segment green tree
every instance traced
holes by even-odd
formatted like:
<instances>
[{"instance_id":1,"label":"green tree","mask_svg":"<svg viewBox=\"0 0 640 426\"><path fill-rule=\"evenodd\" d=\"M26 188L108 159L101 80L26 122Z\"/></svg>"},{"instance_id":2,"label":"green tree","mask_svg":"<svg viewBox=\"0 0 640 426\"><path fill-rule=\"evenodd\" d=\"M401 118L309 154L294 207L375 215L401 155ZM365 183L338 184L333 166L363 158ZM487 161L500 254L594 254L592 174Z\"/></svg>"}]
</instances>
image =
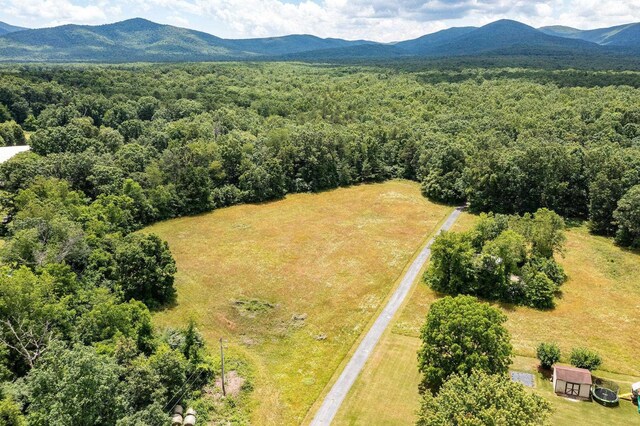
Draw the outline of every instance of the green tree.
<instances>
[{"instance_id":1,"label":"green tree","mask_svg":"<svg viewBox=\"0 0 640 426\"><path fill-rule=\"evenodd\" d=\"M512 382L505 374L489 375L482 371L475 370L469 375L461 375L455 374L444 383L437 395L427 393L423 394L417 422L417 426L471 426L490 425L535 426L545 424L551 413L551 405L539 395L526 391L522 384Z\"/></svg>"},{"instance_id":2,"label":"green tree","mask_svg":"<svg viewBox=\"0 0 640 426\"><path fill-rule=\"evenodd\" d=\"M122 388L122 399L128 412L133 413L143 410L157 402L161 402L166 403L166 396L167 391L165 387L161 382L161 378L157 371L153 369L147 358L143 356L139 356L133 360L131 364L126 368L126 376Z\"/></svg>"},{"instance_id":3,"label":"green tree","mask_svg":"<svg viewBox=\"0 0 640 426\"><path fill-rule=\"evenodd\" d=\"M167 400L175 397L181 389L184 391L183 386L187 378L186 375L187 361L184 356L180 351L170 349L168 345L164 344L159 346L155 353L149 357L149 364L153 370L158 376L160 382L166 388L166 395L164 395ZM175 399L171 402L175 403Z\"/></svg>"},{"instance_id":4,"label":"green tree","mask_svg":"<svg viewBox=\"0 0 640 426\"><path fill-rule=\"evenodd\" d=\"M535 212L529 226L528 235L526 233L532 244L532 250L535 255L547 258L551 258L555 252L561 252L564 246L566 239L564 232L565 228L565 223L561 216L550 210L543 208Z\"/></svg>"},{"instance_id":5,"label":"green tree","mask_svg":"<svg viewBox=\"0 0 640 426\"><path fill-rule=\"evenodd\" d=\"M82 294L78 295L75 308L79 318L77 318L74 332L79 340L86 344L108 341L125 338L130 339L136 344L138 350L148 352L152 347L153 334L150 314L148 308L141 302L132 300L121 304L114 295L105 289L95 289Z\"/></svg>"},{"instance_id":6,"label":"green tree","mask_svg":"<svg viewBox=\"0 0 640 426\"><path fill-rule=\"evenodd\" d=\"M81 152L88 148L91 144L91 140L87 138L81 128L71 125L55 127L41 129L32 134L29 143L33 151L41 155L46 155L51 153L68 152Z\"/></svg>"},{"instance_id":7,"label":"green tree","mask_svg":"<svg viewBox=\"0 0 640 426\"><path fill-rule=\"evenodd\" d=\"M594 149L592 162L593 176L590 181L590 188L589 227L592 232L605 235L614 235L617 228L613 215L618 206L618 202L631 187L640 183L640 150L636 149L621 150L611 146L605 146L599 149Z\"/></svg>"},{"instance_id":8,"label":"green tree","mask_svg":"<svg viewBox=\"0 0 640 426\"><path fill-rule=\"evenodd\" d=\"M132 298L144 302L147 306L156 307L169 302L174 299L175 291L173 286L176 269L175 262L170 252L168 244L155 235L151 234L131 234L126 236L116 249L115 256L117 280L117 285L126 300Z\"/></svg>"},{"instance_id":9,"label":"green tree","mask_svg":"<svg viewBox=\"0 0 640 426\"><path fill-rule=\"evenodd\" d=\"M137 114L139 119L147 121L152 119L154 115L160 104L160 103L155 97L149 96L143 96L137 100L138 105Z\"/></svg>"},{"instance_id":10,"label":"green tree","mask_svg":"<svg viewBox=\"0 0 640 426\"><path fill-rule=\"evenodd\" d=\"M622 198L618 202L618 206L613 215L615 222L618 227L616 234L616 242L621 245L636 248L640 248L640 185L636 185L628 190Z\"/></svg>"},{"instance_id":11,"label":"green tree","mask_svg":"<svg viewBox=\"0 0 640 426\"><path fill-rule=\"evenodd\" d=\"M553 365L559 361L561 356L561 352L559 346L554 343L548 343L542 342L537 346L536 351L536 355L539 361L541 366L546 369L550 369Z\"/></svg>"},{"instance_id":12,"label":"green tree","mask_svg":"<svg viewBox=\"0 0 640 426\"><path fill-rule=\"evenodd\" d=\"M478 218L476 225L472 231L470 236L474 249L479 253L483 248L485 243L498 237L501 233L509 228L509 215L487 213L481 213Z\"/></svg>"},{"instance_id":13,"label":"green tree","mask_svg":"<svg viewBox=\"0 0 640 426\"><path fill-rule=\"evenodd\" d=\"M527 253L526 241L524 237L515 231L509 229L500 233L496 238L489 241L483 247L482 252L488 254L498 257L504 265L504 270L506 274L512 274L517 273L520 265L524 263Z\"/></svg>"},{"instance_id":14,"label":"green tree","mask_svg":"<svg viewBox=\"0 0 640 426\"><path fill-rule=\"evenodd\" d=\"M45 159L32 152L26 152L17 155L5 162L0 164L0 174L3 183L2 185L3 189L13 192L26 188L34 182L37 177L47 172L47 165Z\"/></svg>"},{"instance_id":15,"label":"green tree","mask_svg":"<svg viewBox=\"0 0 640 426\"><path fill-rule=\"evenodd\" d=\"M239 188L247 193L246 200L250 202L258 202L283 197L285 194L285 186L282 169L277 159L270 159L262 166L252 166L239 177Z\"/></svg>"},{"instance_id":16,"label":"green tree","mask_svg":"<svg viewBox=\"0 0 640 426\"><path fill-rule=\"evenodd\" d=\"M0 136L4 141L4 145L8 146L21 145L26 145L26 140L25 135L20 125L13 121L7 121L9 122L0 123Z\"/></svg>"},{"instance_id":17,"label":"green tree","mask_svg":"<svg viewBox=\"0 0 640 426\"><path fill-rule=\"evenodd\" d=\"M83 346L77 346L72 349L66 349L59 344L49 352L27 378L26 384L30 397L30 404L28 408L29 425L113 425L123 412L120 396L120 379L121 369L112 358L97 354L94 348Z\"/></svg>"},{"instance_id":18,"label":"green tree","mask_svg":"<svg viewBox=\"0 0 640 426\"><path fill-rule=\"evenodd\" d=\"M544 273L535 271L530 268L523 268L523 271L521 279L524 284L524 293L523 302L528 306L540 309L551 309L555 306L554 297L555 293L558 289L555 283Z\"/></svg>"},{"instance_id":19,"label":"green tree","mask_svg":"<svg viewBox=\"0 0 640 426\"><path fill-rule=\"evenodd\" d=\"M474 263L475 253L468 238L465 234L450 232L443 232L436 239L431 248L431 256L430 265L424 276L424 281L432 288L436 291L449 294L472 293L475 291L476 280L475 276Z\"/></svg>"},{"instance_id":20,"label":"green tree","mask_svg":"<svg viewBox=\"0 0 640 426\"><path fill-rule=\"evenodd\" d=\"M506 373L511 361L512 351L509 334L504 325L507 317L497 309L470 296L458 296L454 298L448 296L433 303L421 331L422 345L418 353L419 369L423 375L420 387L422 391L437 392L448 377L455 373L469 374L476 369L492 374Z\"/></svg>"},{"instance_id":21,"label":"green tree","mask_svg":"<svg viewBox=\"0 0 640 426\"><path fill-rule=\"evenodd\" d=\"M20 407L14 400L7 396L3 397L5 398L0 399L0 424L7 426L26 426L27 424L25 419L21 411Z\"/></svg>"},{"instance_id":22,"label":"green tree","mask_svg":"<svg viewBox=\"0 0 640 426\"><path fill-rule=\"evenodd\" d=\"M83 269L89 254L89 249L85 234L80 225L76 222L62 215L57 215L51 218L31 218L27 220L16 221L11 227L12 237L1 250L2 258L10 264L19 265L25 265L35 269L51 263L66 263L74 267L78 271Z\"/></svg>"},{"instance_id":23,"label":"green tree","mask_svg":"<svg viewBox=\"0 0 640 426\"><path fill-rule=\"evenodd\" d=\"M451 145L445 145L444 147L438 146L434 151L425 153L420 161L425 161L424 157L427 156L426 165L422 172L424 176L422 180L422 193L426 196L437 201L452 203L459 203L465 200L465 191L466 189L463 178L463 174L466 162L466 156L463 150L459 146Z\"/></svg>"},{"instance_id":24,"label":"green tree","mask_svg":"<svg viewBox=\"0 0 640 426\"><path fill-rule=\"evenodd\" d=\"M17 373L22 373L34 367L39 358L48 351L50 341L68 329L70 322L69 297L60 293L58 284L52 275L46 272L38 276L25 267L13 270L6 267L0 270L0 342L10 349L12 370Z\"/></svg>"}]
</instances>

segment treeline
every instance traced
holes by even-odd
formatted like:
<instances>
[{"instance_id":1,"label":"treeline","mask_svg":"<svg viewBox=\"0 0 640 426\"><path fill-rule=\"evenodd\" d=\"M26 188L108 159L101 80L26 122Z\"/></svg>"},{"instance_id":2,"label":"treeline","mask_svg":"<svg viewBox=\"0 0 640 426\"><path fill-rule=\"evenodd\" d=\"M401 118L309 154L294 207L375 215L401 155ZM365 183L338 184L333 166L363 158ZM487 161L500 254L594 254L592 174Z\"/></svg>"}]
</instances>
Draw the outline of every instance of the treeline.
<instances>
[{"instance_id":1,"label":"treeline","mask_svg":"<svg viewBox=\"0 0 640 426\"><path fill-rule=\"evenodd\" d=\"M623 196L630 207L638 204L631 189L640 183L640 126L639 91L628 87L566 88L527 81L527 72L516 73L517 79L485 80L484 73L495 76L498 71L477 72L475 80L434 85L422 83L423 76L356 67L326 68L278 64L233 65L198 64L193 66L29 69L20 77L9 74L0 87L0 103L23 128L34 131L30 142L45 174L72 182L73 188L93 197L121 192L121 183L128 178L138 183L152 207L148 221L203 211L239 202L261 201L280 197L288 192L321 190L342 185L400 177L423 181L425 195L443 202L469 201L473 210L506 213L532 212L543 206L569 217L589 219L594 232L612 236L620 230L620 244L638 246L637 229L620 225L631 221L615 213ZM574 75L575 79L596 78L604 73L583 71ZM550 71L535 71L535 77L559 75ZM59 164L78 164L74 171ZM638 75L627 71L630 80Z\"/></svg>"},{"instance_id":2,"label":"treeline","mask_svg":"<svg viewBox=\"0 0 640 426\"><path fill-rule=\"evenodd\" d=\"M469 80L479 81L484 80L510 80L517 79L544 84L553 84L559 87L586 87L629 86L635 88L640 87L640 72L612 71L607 68L603 71L594 71L575 69L549 69L513 68L506 69L502 68L474 69L468 68L445 70L438 68L423 70L417 75L422 82L430 84L449 83L457 83Z\"/></svg>"},{"instance_id":3,"label":"treeline","mask_svg":"<svg viewBox=\"0 0 640 426\"><path fill-rule=\"evenodd\" d=\"M149 325L149 311L172 303L175 265L166 244L156 237L133 232L152 222L240 203L273 200L292 192L319 191L345 185L399 178L421 181L424 194L436 200L457 203L468 201L472 210L521 215L544 207L564 216L588 219L594 232L617 236L620 245L640 246L640 91L628 87L566 88L529 81L526 75L488 80L481 77L460 82L427 84L420 75L379 68L262 64L123 65L118 67L66 66L7 67L0 70L0 136L4 145L31 144L32 152L21 154L0 165L0 201L4 212L3 281L0 308L7 380L19 379L17 388L30 391L7 393L6 398L32 421L50 425L54 418L40 412L32 394L44 401L57 396L35 391L37 371L57 371L57 360L99 356L107 374L114 374L123 389L132 366L147 365L145 387L160 382L166 391L136 407L121 406L115 414L95 413L98 424L112 424L119 419L166 405L174 382L151 362L158 353L177 366L170 371L189 377L197 370L205 380L213 375L212 365L188 354ZM530 235L510 225L473 251L492 257L501 244L521 243L520 237L503 233L513 231L528 239ZM549 253L516 259L516 269L503 270L502 277L525 276L526 264L534 277L548 265ZM74 425L79 412L61 399L85 389L74 387L58 395L60 410L48 412ZM118 348L126 346L134 358L118 358ZM10 300L22 300L20 309L13 309ZM74 377L57 378L72 384ZM40 387L41 392L54 392L53 388Z\"/></svg>"}]
</instances>

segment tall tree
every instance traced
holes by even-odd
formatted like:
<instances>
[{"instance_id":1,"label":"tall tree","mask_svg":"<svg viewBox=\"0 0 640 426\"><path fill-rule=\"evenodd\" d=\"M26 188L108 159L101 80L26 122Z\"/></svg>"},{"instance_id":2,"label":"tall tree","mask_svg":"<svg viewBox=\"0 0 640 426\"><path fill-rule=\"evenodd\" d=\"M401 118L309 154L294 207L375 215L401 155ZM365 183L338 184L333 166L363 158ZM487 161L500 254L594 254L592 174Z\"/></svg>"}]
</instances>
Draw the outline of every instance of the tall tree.
<instances>
[{"instance_id":1,"label":"tall tree","mask_svg":"<svg viewBox=\"0 0 640 426\"><path fill-rule=\"evenodd\" d=\"M475 370L469 375L454 375L444 383L437 395L427 393L423 395L418 419L416 423L419 426L451 426L494 425L527 426L536 426L545 424L551 412L551 405L539 395L526 391L522 384L512 382L508 376L500 374L491 375L479 370Z\"/></svg>"},{"instance_id":2,"label":"tall tree","mask_svg":"<svg viewBox=\"0 0 640 426\"><path fill-rule=\"evenodd\" d=\"M421 331L422 345L418 353L419 369L423 375L420 387L421 391L437 392L446 380L455 373L468 374L475 370L480 370L490 374L506 373L511 362L512 350L509 333L504 326L507 318L501 311L470 296L458 296L454 298L448 296L433 303Z\"/></svg>"}]
</instances>

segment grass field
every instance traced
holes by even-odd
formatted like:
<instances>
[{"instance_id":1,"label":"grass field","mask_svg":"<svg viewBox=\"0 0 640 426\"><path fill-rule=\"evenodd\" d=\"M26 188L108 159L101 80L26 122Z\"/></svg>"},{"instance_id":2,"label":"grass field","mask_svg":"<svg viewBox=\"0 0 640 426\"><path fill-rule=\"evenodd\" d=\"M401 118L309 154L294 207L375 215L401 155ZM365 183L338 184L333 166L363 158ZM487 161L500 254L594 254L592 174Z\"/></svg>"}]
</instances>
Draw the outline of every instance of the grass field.
<instances>
[{"instance_id":1,"label":"grass field","mask_svg":"<svg viewBox=\"0 0 640 426\"><path fill-rule=\"evenodd\" d=\"M176 282L178 297L176 306L155 315L153 320L160 326L178 326L193 317L212 346L221 335L227 339L230 351L248 359L255 374L255 389L252 395L252 424L299 424L362 332L379 309L407 264L440 221L450 212L451 208L430 203L422 197L417 184L405 181L392 181L386 183L353 187L317 194L297 194L280 201L265 204L236 206L196 217L182 218L157 224L145 230L159 235L168 241L178 267Z\"/></svg>"},{"instance_id":2,"label":"grass field","mask_svg":"<svg viewBox=\"0 0 640 426\"><path fill-rule=\"evenodd\" d=\"M595 374L617 380L622 386L621 393L628 392L631 382L640 380L640 363L637 356L640 352L640 341L637 337L637 322L640 317L640 254L617 248L610 239L590 235L584 225L569 229L565 257L560 260L569 276L556 310L544 312L526 308L504 306L517 358L513 366L521 371L536 372L535 347L540 341L556 341L563 351L565 362L571 347L584 345L599 352L604 360L602 370ZM416 354L419 346L419 331L431 303L436 299L436 295L425 285L420 283L415 288L408 301L398 315L349 395L337 417L336 424L365 424L374 425L405 424L413 422L418 405L417 386L419 379ZM629 401L622 401L620 408L608 409L593 403L579 403L558 398L553 394L550 383L537 376L538 385L536 390L549 399L554 407L552 424L588 424L593 425L640 424L640 417ZM473 226L476 217L464 213L454 227L456 231L466 230Z\"/></svg>"}]
</instances>

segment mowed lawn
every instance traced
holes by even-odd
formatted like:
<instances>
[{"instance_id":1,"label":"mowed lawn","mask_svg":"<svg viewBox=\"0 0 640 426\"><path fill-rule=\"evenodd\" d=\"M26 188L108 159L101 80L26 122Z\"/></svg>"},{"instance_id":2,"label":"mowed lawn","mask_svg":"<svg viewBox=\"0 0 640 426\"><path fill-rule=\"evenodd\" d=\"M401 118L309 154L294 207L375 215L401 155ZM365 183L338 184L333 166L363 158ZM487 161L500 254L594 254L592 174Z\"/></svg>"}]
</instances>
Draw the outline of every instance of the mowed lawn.
<instances>
[{"instance_id":1,"label":"mowed lawn","mask_svg":"<svg viewBox=\"0 0 640 426\"><path fill-rule=\"evenodd\" d=\"M176 280L178 295L176 306L153 316L159 326L180 326L193 316L213 350L220 336L226 339L229 353L239 355L248 360L255 374L252 402L252 424L299 424L360 335L380 308L407 264L452 208L431 203L421 196L418 184L406 181L391 181L385 183L344 188L317 194L296 194L272 203L236 206L195 217L181 218L157 224L145 229L167 240L178 265Z\"/></svg>"},{"instance_id":2,"label":"mowed lawn","mask_svg":"<svg viewBox=\"0 0 640 426\"><path fill-rule=\"evenodd\" d=\"M602 355L604 363L597 375L617 380L621 387L621 393L630 392L630 382L640 381L640 341L637 337L640 314L640 254L616 247L610 239L590 235L584 225L568 229L565 257L559 259L570 278L564 285L562 297L553 311L537 311L529 308L502 306L508 317L507 324L517 356L513 367L521 371L528 371L536 374L538 385L536 391L550 400L554 409L551 424L591 424L595 425L640 424L640 416L630 401L621 401L620 408L608 409L594 403L579 403L558 398L553 394L551 384L536 373L535 346L542 341L556 341L560 346L566 363L571 347L583 345L597 351ZM336 424L362 424L375 425L406 424L413 422L419 402L417 388L420 378L417 368L417 351L420 345L419 332L430 305L437 297L425 284L419 283L385 335L345 402L336 420ZM459 231L470 229L475 222L475 216L463 214L453 229Z\"/></svg>"}]
</instances>

